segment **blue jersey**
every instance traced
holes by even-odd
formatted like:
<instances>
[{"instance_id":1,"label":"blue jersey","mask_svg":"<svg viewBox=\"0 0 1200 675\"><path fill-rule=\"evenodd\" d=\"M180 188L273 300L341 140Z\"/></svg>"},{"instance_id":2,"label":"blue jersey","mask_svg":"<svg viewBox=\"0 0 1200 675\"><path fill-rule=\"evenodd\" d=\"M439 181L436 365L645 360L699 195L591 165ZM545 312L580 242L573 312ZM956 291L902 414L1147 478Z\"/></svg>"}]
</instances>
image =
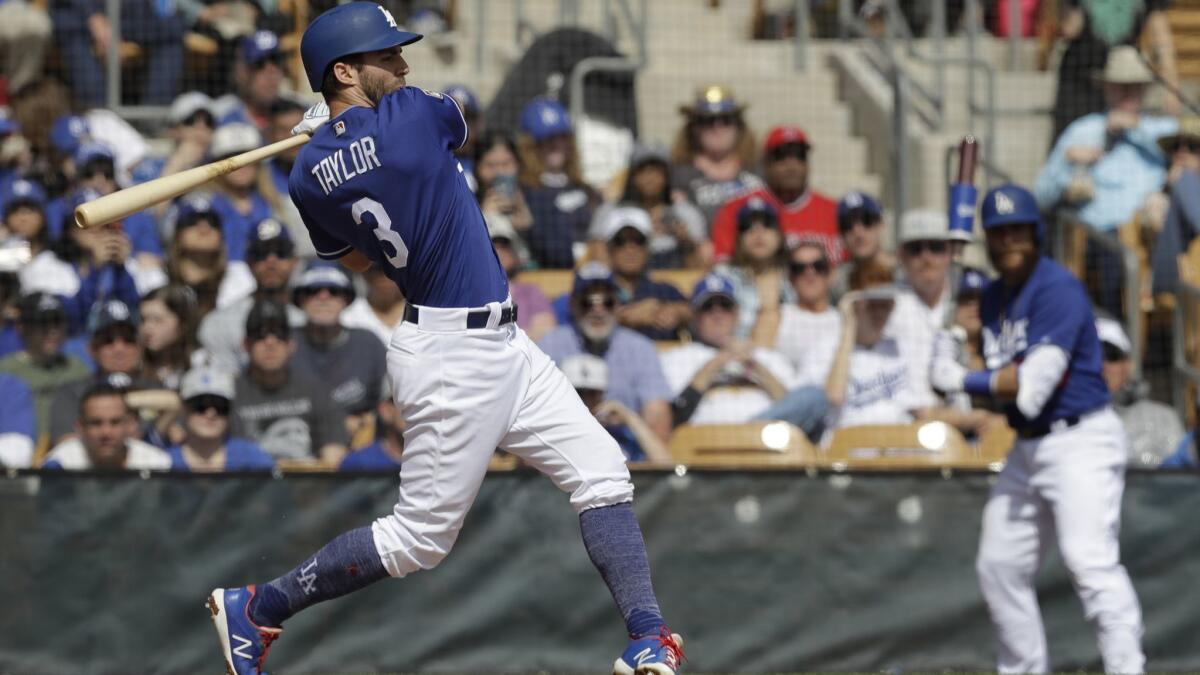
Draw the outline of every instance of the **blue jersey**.
<instances>
[{"instance_id":1,"label":"blue jersey","mask_svg":"<svg viewBox=\"0 0 1200 675\"><path fill-rule=\"evenodd\" d=\"M223 236L227 251L228 261L244 261L250 235L260 221L273 217L269 204L261 194L254 192L250 195L250 209L248 213L242 213L226 195L214 192L211 199L211 207L221 218Z\"/></svg>"},{"instance_id":2,"label":"blue jersey","mask_svg":"<svg viewBox=\"0 0 1200 675\"><path fill-rule=\"evenodd\" d=\"M508 298L507 280L492 247L486 225L459 162L452 152L465 142L468 127L452 98L407 86L385 96L377 108L351 107L321 126L297 158L289 178L289 192L308 229L318 256L335 260L357 249L396 283L410 303L435 307L476 307Z\"/></svg>"},{"instance_id":3,"label":"blue jersey","mask_svg":"<svg viewBox=\"0 0 1200 675\"><path fill-rule=\"evenodd\" d=\"M275 467L275 460L251 440L239 438L229 438L225 445L226 457L224 471L272 471ZM175 445L166 449L171 459L171 471L191 472L191 468L183 457L182 445Z\"/></svg>"},{"instance_id":4,"label":"blue jersey","mask_svg":"<svg viewBox=\"0 0 1200 675\"><path fill-rule=\"evenodd\" d=\"M1069 361L1066 373L1036 419L1027 419L1012 403L1005 407L1010 425L1017 429L1041 426L1057 420L1081 415L1108 404L1110 399L1102 373L1102 349L1097 335L1091 303L1083 286L1070 272L1048 258L1042 257L1027 282L1014 294L999 280L993 281L983 292L980 311L983 327L984 353L987 369L999 369L1010 363L1020 364L1030 351L1041 345L1056 345L1067 354Z\"/></svg>"}]
</instances>

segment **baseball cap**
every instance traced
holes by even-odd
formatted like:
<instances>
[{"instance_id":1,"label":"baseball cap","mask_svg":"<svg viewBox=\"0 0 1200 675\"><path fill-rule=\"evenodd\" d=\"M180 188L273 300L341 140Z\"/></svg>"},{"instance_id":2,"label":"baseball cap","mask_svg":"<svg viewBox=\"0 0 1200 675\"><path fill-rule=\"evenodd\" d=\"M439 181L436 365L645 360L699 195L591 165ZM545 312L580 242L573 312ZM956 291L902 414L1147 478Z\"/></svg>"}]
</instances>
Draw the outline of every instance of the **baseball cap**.
<instances>
[{"instance_id":1,"label":"baseball cap","mask_svg":"<svg viewBox=\"0 0 1200 675\"><path fill-rule=\"evenodd\" d=\"M324 263L315 263L306 269L299 277L295 285L293 293L294 300L298 302L301 296L306 293L311 293L324 288L348 296L352 301L355 294L353 285L349 277L339 267Z\"/></svg>"},{"instance_id":2,"label":"baseball cap","mask_svg":"<svg viewBox=\"0 0 1200 675\"><path fill-rule=\"evenodd\" d=\"M737 225L739 233L747 230L756 222L764 224L768 227L777 229L779 225L779 213L775 206L760 197L752 197L741 206L737 213Z\"/></svg>"},{"instance_id":3,"label":"baseball cap","mask_svg":"<svg viewBox=\"0 0 1200 675\"><path fill-rule=\"evenodd\" d=\"M600 262L589 262L582 266L576 273L572 290L572 296L578 296L591 286L601 284L609 286L614 290L618 289L610 268Z\"/></svg>"},{"instance_id":4,"label":"baseball cap","mask_svg":"<svg viewBox=\"0 0 1200 675\"><path fill-rule=\"evenodd\" d=\"M200 396L216 396L232 402L235 395L235 384L233 376L225 371L209 367L199 367L188 371L181 380L179 392L181 397L185 402Z\"/></svg>"},{"instance_id":5,"label":"baseball cap","mask_svg":"<svg viewBox=\"0 0 1200 675\"><path fill-rule=\"evenodd\" d=\"M981 222L984 228L1013 224L1038 224L1042 218L1034 195L1024 188L1014 184L1006 184L993 189L986 194L981 205Z\"/></svg>"},{"instance_id":6,"label":"baseball cap","mask_svg":"<svg viewBox=\"0 0 1200 675\"><path fill-rule=\"evenodd\" d=\"M193 226L202 221L208 221L216 230L221 230L222 225L221 218L218 212L214 210L210 197L206 194L193 194L185 197L176 202L169 211L165 219L171 231L176 231Z\"/></svg>"},{"instance_id":7,"label":"baseball cap","mask_svg":"<svg viewBox=\"0 0 1200 675\"><path fill-rule=\"evenodd\" d=\"M0 106L0 136L7 135L15 133L19 133L20 129L19 125L11 114L11 110L6 106Z\"/></svg>"},{"instance_id":8,"label":"baseball cap","mask_svg":"<svg viewBox=\"0 0 1200 675\"><path fill-rule=\"evenodd\" d=\"M780 146L792 144L800 145L806 148L812 147L805 132L800 127L792 126L777 126L770 131L766 138L764 146L764 152L769 153Z\"/></svg>"},{"instance_id":9,"label":"baseball cap","mask_svg":"<svg viewBox=\"0 0 1200 675\"><path fill-rule=\"evenodd\" d=\"M535 141L540 142L551 137L564 134L570 134L572 130L570 118L564 106L557 101L546 97L540 97L534 99L527 104L522 111L520 119L520 126L522 131L532 136Z\"/></svg>"},{"instance_id":10,"label":"baseball cap","mask_svg":"<svg viewBox=\"0 0 1200 675\"><path fill-rule=\"evenodd\" d=\"M259 30L245 37L239 45L238 57L241 62L253 65L278 58L280 53L280 44L278 36L274 32L267 30Z\"/></svg>"},{"instance_id":11,"label":"baseball cap","mask_svg":"<svg viewBox=\"0 0 1200 675\"><path fill-rule=\"evenodd\" d=\"M92 162L99 160L105 160L109 162L115 162L115 156L113 150L104 144L95 142L83 142L76 149L73 155L74 162L76 167L81 170Z\"/></svg>"},{"instance_id":12,"label":"baseball cap","mask_svg":"<svg viewBox=\"0 0 1200 675\"><path fill-rule=\"evenodd\" d=\"M287 228L275 218L267 218L258 222L249 234L245 257L251 262L263 260L273 253L282 258L292 257L295 253L295 245Z\"/></svg>"},{"instance_id":13,"label":"baseball cap","mask_svg":"<svg viewBox=\"0 0 1200 675\"><path fill-rule=\"evenodd\" d=\"M980 270L973 268L963 268L958 291L959 296L965 293L981 293L987 286L990 282L989 278Z\"/></svg>"},{"instance_id":14,"label":"baseball cap","mask_svg":"<svg viewBox=\"0 0 1200 675\"><path fill-rule=\"evenodd\" d=\"M882 218L882 210L880 204L872 197L866 193L854 191L849 193L842 197L838 204L836 217L839 225L847 221L853 216L859 214L873 220Z\"/></svg>"},{"instance_id":15,"label":"baseball cap","mask_svg":"<svg viewBox=\"0 0 1200 675\"><path fill-rule=\"evenodd\" d=\"M605 361L600 357L590 354L581 353L572 355L563 359L561 370L572 387L576 389L604 392L608 390L608 367Z\"/></svg>"},{"instance_id":16,"label":"baseball cap","mask_svg":"<svg viewBox=\"0 0 1200 675\"><path fill-rule=\"evenodd\" d=\"M1100 317L1096 319L1096 329L1100 342L1116 348L1124 355L1129 355L1132 351L1132 345L1129 338L1120 323L1113 319L1105 317Z\"/></svg>"},{"instance_id":17,"label":"baseball cap","mask_svg":"<svg viewBox=\"0 0 1200 675\"><path fill-rule=\"evenodd\" d=\"M899 229L899 243L902 245L910 242L930 240L935 241L946 241L952 239L949 229L948 215L944 212L931 209L914 209L904 213L901 219Z\"/></svg>"},{"instance_id":18,"label":"baseball cap","mask_svg":"<svg viewBox=\"0 0 1200 675\"><path fill-rule=\"evenodd\" d=\"M125 325L136 327L139 323L135 312L122 300L110 299L99 302L93 306L88 318L87 327L89 335L93 335L105 329L118 325Z\"/></svg>"},{"instance_id":19,"label":"baseball cap","mask_svg":"<svg viewBox=\"0 0 1200 675\"><path fill-rule=\"evenodd\" d=\"M210 147L210 156L215 159L225 158L257 148L263 143L258 129L251 125L243 123L231 123L219 127L214 131Z\"/></svg>"},{"instance_id":20,"label":"baseball cap","mask_svg":"<svg viewBox=\"0 0 1200 675\"><path fill-rule=\"evenodd\" d=\"M18 206L33 206L39 209L44 208L46 200L46 192L39 183L25 179L18 179L11 182L0 197L0 201L4 206L3 212L5 216Z\"/></svg>"},{"instance_id":21,"label":"baseball cap","mask_svg":"<svg viewBox=\"0 0 1200 675\"><path fill-rule=\"evenodd\" d=\"M703 87L697 91L694 101L690 106L680 106L680 113L692 117L714 116L740 113L746 108L738 102L730 89L722 85L712 84Z\"/></svg>"},{"instance_id":22,"label":"baseball cap","mask_svg":"<svg viewBox=\"0 0 1200 675\"><path fill-rule=\"evenodd\" d=\"M735 291L732 281L725 276L715 273L710 273L701 279L696 285L693 290L691 301L693 309L699 309L711 298L719 296L726 297L736 305Z\"/></svg>"},{"instance_id":23,"label":"baseball cap","mask_svg":"<svg viewBox=\"0 0 1200 675\"><path fill-rule=\"evenodd\" d=\"M485 215L485 221L490 239L502 239L512 243L520 241L520 238L510 220L507 216L497 212L491 212Z\"/></svg>"},{"instance_id":24,"label":"baseball cap","mask_svg":"<svg viewBox=\"0 0 1200 675\"><path fill-rule=\"evenodd\" d=\"M52 146L59 152L65 155L73 155L80 144L89 134L89 128L85 119L77 115L64 115L56 119L52 125L49 138Z\"/></svg>"},{"instance_id":25,"label":"baseball cap","mask_svg":"<svg viewBox=\"0 0 1200 675\"><path fill-rule=\"evenodd\" d=\"M44 292L34 292L23 296L19 299L16 306L20 323L24 324L57 321L65 322L67 318L66 308L62 300L56 295Z\"/></svg>"},{"instance_id":26,"label":"baseball cap","mask_svg":"<svg viewBox=\"0 0 1200 675\"><path fill-rule=\"evenodd\" d=\"M204 111L215 117L213 110L213 99L202 92L196 91L189 91L181 94L175 98L168 111L168 121L172 126L182 124L197 112Z\"/></svg>"},{"instance_id":27,"label":"baseball cap","mask_svg":"<svg viewBox=\"0 0 1200 675\"><path fill-rule=\"evenodd\" d=\"M251 308L246 318L245 331L247 339L257 340L270 335L274 335L283 339L290 339L291 329L286 309L283 304L272 300L257 300Z\"/></svg>"},{"instance_id":28,"label":"baseball cap","mask_svg":"<svg viewBox=\"0 0 1200 675\"><path fill-rule=\"evenodd\" d=\"M612 209L605 216L601 228L601 236L604 241L611 241L621 230L632 227L648 239L652 233L652 223L649 215L644 209L634 206L623 206Z\"/></svg>"},{"instance_id":29,"label":"baseball cap","mask_svg":"<svg viewBox=\"0 0 1200 675\"><path fill-rule=\"evenodd\" d=\"M467 87L461 84L452 84L442 92L454 99L459 105L464 114L475 114L480 111L480 107L478 99L474 93Z\"/></svg>"},{"instance_id":30,"label":"baseball cap","mask_svg":"<svg viewBox=\"0 0 1200 675\"><path fill-rule=\"evenodd\" d=\"M669 156L666 147L659 143L637 143L633 149L629 161L629 165L631 169L650 163L657 163L669 165Z\"/></svg>"}]
</instances>

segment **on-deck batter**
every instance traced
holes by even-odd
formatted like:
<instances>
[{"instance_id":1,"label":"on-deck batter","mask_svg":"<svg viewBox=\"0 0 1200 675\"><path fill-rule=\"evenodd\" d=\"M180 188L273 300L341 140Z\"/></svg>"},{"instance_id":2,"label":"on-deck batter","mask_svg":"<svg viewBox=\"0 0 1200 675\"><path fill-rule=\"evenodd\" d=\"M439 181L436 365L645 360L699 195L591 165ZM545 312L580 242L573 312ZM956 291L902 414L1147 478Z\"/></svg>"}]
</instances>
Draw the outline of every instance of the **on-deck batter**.
<instances>
[{"instance_id":1,"label":"on-deck batter","mask_svg":"<svg viewBox=\"0 0 1200 675\"><path fill-rule=\"evenodd\" d=\"M976 570L998 636L1000 673L1049 673L1050 662L1033 580L1054 538L1082 603L1086 618L1095 625L1105 670L1110 673L1141 673L1145 662L1141 649L1142 619L1139 604L1126 570L1119 562L1118 531L1126 461L1125 436L1121 421L1112 409L1101 371L1101 349L1091 303L1081 283L1064 268L1039 253L1045 230L1033 195L1017 185L1003 185L986 194L981 210L989 257L1001 276L982 292L981 311L986 369L969 373L956 362L953 337L939 335L931 380L938 390L992 396L1005 401L1008 420L1019 436L986 504Z\"/></svg>"},{"instance_id":2,"label":"on-deck batter","mask_svg":"<svg viewBox=\"0 0 1200 675\"><path fill-rule=\"evenodd\" d=\"M579 516L585 547L611 590L632 641L613 667L616 673L674 673L682 657L681 640L666 627L654 596L642 536L631 507L633 488L620 448L587 410L563 375L518 327L505 276L493 250L485 222L454 152L466 141L467 125L452 98L404 85L409 70L400 49L422 37L399 29L388 11L371 2L351 2L317 16L302 37L301 52L310 83L329 103L312 108L296 132L313 132L289 176L289 189L320 256L361 271L374 264L396 282L410 302L403 321L393 334L388 351L388 369L397 406L407 423L398 502L390 515L338 537L291 572L265 585L213 590L209 602L230 674L257 673L284 620L309 605L355 591L380 579L435 567L451 549L497 446L515 454L551 478L566 493Z\"/></svg>"}]
</instances>

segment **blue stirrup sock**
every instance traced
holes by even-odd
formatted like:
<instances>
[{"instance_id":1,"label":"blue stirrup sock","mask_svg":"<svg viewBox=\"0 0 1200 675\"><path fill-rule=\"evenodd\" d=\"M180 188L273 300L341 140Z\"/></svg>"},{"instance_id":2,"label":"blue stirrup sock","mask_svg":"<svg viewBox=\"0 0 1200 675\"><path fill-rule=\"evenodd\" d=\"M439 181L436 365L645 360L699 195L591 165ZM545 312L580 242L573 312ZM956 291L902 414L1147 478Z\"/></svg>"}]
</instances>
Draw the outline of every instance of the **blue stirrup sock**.
<instances>
[{"instance_id":1,"label":"blue stirrup sock","mask_svg":"<svg viewBox=\"0 0 1200 675\"><path fill-rule=\"evenodd\" d=\"M580 524L585 547L593 563L600 572L612 595L625 622L628 633L633 639L658 634L665 625L653 589L644 541L631 502L584 510L580 515Z\"/></svg>"},{"instance_id":2,"label":"blue stirrup sock","mask_svg":"<svg viewBox=\"0 0 1200 675\"><path fill-rule=\"evenodd\" d=\"M288 618L311 605L351 593L389 576L375 548L371 526L366 526L345 533L332 540L312 557L287 574L265 584L259 585L249 607L250 619L259 625L266 627L278 627Z\"/></svg>"}]
</instances>

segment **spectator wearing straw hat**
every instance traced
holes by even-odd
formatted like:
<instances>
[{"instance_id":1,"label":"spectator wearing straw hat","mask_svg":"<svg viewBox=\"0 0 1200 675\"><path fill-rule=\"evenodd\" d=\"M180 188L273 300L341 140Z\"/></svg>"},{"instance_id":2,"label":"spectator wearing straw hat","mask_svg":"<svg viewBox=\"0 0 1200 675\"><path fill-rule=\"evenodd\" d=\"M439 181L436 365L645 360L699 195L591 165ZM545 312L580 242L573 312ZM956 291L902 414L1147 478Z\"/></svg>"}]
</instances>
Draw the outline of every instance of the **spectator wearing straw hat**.
<instances>
[{"instance_id":1,"label":"spectator wearing straw hat","mask_svg":"<svg viewBox=\"0 0 1200 675\"><path fill-rule=\"evenodd\" d=\"M1148 385L1134 377L1132 367L1132 345L1123 327L1111 318L1101 317L1096 319L1096 328L1103 351L1102 373L1113 402L1113 407L1121 418L1128 438L1129 466L1157 467L1177 446L1185 434L1182 422L1173 408L1148 398Z\"/></svg>"},{"instance_id":2,"label":"spectator wearing straw hat","mask_svg":"<svg viewBox=\"0 0 1200 675\"><path fill-rule=\"evenodd\" d=\"M1134 47L1122 46L1111 49L1103 72L1098 78L1103 85L1107 104L1106 112L1089 114L1070 124L1058 139L1035 183L1035 192L1040 207L1045 211L1064 205L1074 210L1083 222L1101 231L1110 232L1129 220L1150 194L1160 189L1166 177L1167 160L1157 142L1159 138L1175 133L1179 123L1173 118L1146 114L1143 109L1145 93L1154 78Z\"/></svg>"},{"instance_id":3,"label":"spectator wearing straw hat","mask_svg":"<svg viewBox=\"0 0 1200 675\"><path fill-rule=\"evenodd\" d=\"M737 194L760 187L763 181L754 171L756 160L756 139L744 116L745 107L726 86L711 84L698 90L692 103L679 107L685 121L676 136L671 154L671 187L683 192L689 201L700 209L707 223L711 223L720 207Z\"/></svg>"},{"instance_id":4,"label":"spectator wearing straw hat","mask_svg":"<svg viewBox=\"0 0 1200 675\"><path fill-rule=\"evenodd\" d=\"M837 222L837 203L811 188L809 154L812 146L805 132L796 126L780 126L771 130L764 144L763 175L766 185L726 201L717 213L712 224L713 255L717 261L726 261L734 255L739 211L751 200L765 201L778 212L780 229L787 241L792 242L800 238L817 238L827 247L827 254L833 262L841 262L845 256L839 237Z\"/></svg>"},{"instance_id":5,"label":"spectator wearing straw hat","mask_svg":"<svg viewBox=\"0 0 1200 675\"><path fill-rule=\"evenodd\" d=\"M1169 204L1154 244L1151 267L1154 293L1175 293L1179 284L1177 257L1186 251L1190 243L1200 231L1200 116L1186 116L1181 118L1178 132L1159 139L1159 145L1171 160L1164 188L1169 196Z\"/></svg>"}]
</instances>

